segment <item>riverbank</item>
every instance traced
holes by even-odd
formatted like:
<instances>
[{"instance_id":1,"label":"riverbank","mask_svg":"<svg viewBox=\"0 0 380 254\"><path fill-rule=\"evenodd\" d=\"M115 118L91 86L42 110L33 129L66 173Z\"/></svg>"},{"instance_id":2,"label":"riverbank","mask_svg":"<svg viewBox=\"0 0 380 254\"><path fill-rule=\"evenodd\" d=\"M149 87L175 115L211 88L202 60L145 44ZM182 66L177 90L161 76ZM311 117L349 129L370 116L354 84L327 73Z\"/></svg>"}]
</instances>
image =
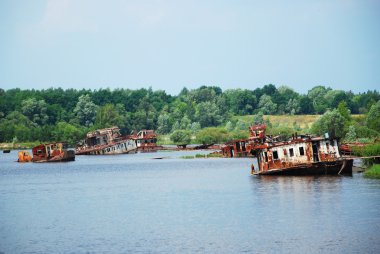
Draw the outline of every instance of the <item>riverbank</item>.
<instances>
[{"instance_id":1,"label":"riverbank","mask_svg":"<svg viewBox=\"0 0 380 254\"><path fill-rule=\"evenodd\" d=\"M380 179L380 164L374 164L374 165L369 168L369 169L365 171L364 175L369 178L375 178Z\"/></svg>"},{"instance_id":2,"label":"riverbank","mask_svg":"<svg viewBox=\"0 0 380 254\"><path fill-rule=\"evenodd\" d=\"M38 141L34 142L30 142L14 143L0 143L0 150L4 150L9 149L9 150L26 149L30 149L36 146L41 143Z\"/></svg>"}]
</instances>

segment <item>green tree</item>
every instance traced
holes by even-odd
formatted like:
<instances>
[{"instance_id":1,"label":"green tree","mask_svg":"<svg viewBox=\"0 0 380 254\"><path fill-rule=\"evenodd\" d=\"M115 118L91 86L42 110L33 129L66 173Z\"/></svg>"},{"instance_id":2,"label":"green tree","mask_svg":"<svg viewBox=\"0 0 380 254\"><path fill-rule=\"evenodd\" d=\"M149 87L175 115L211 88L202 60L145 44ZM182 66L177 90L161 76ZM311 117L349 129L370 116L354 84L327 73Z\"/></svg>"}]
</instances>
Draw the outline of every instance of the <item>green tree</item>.
<instances>
[{"instance_id":1,"label":"green tree","mask_svg":"<svg viewBox=\"0 0 380 254\"><path fill-rule=\"evenodd\" d=\"M45 101L43 100L38 100L35 98L29 98L31 99L23 100L21 104L22 106L21 110L23 115L27 116L30 120L36 124L41 125L43 125L47 123L49 118L47 114L47 105Z\"/></svg>"},{"instance_id":2,"label":"green tree","mask_svg":"<svg viewBox=\"0 0 380 254\"><path fill-rule=\"evenodd\" d=\"M123 124L122 120L123 120L114 104L110 104L109 103L97 108L96 120L95 123L97 128L105 128L113 126L119 126Z\"/></svg>"},{"instance_id":3,"label":"green tree","mask_svg":"<svg viewBox=\"0 0 380 254\"><path fill-rule=\"evenodd\" d=\"M313 107L314 107L314 112L320 114L325 112L329 106L329 104L326 100L325 96L327 92L331 90L331 88L327 88L323 86L317 86L308 91L308 97L311 99Z\"/></svg>"},{"instance_id":4,"label":"green tree","mask_svg":"<svg viewBox=\"0 0 380 254\"><path fill-rule=\"evenodd\" d=\"M232 131L233 131L235 127L234 128L234 124L230 121L229 120L226 124L226 127L225 127L227 131L231 132Z\"/></svg>"},{"instance_id":5,"label":"green tree","mask_svg":"<svg viewBox=\"0 0 380 254\"><path fill-rule=\"evenodd\" d=\"M192 133L196 133L201 130L201 126L199 122L193 122L190 127L190 130Z\"/></svg>"},{"instance_id":6,"label":"green tree","mask_svg":"<svg viewBox=\"0 0 380 254\"><path fill-rule=\"evenodd\" d=\"M259 112L254 116L253 123L254 125L263 124L265 123L264 119L264 115L261 111Z\"/></svg>"},{"instance_id":7,"label":"green tree","mask_svg":"<svg viewBox=\"0 0 380 254\"><path fill-rule=\"evenodd\" d=\"M157 133L161 134L165 134L169 133L171 128L170 129L170 124L169 120L170 120L169 116L166 112L161 114L160 114L157 121Z\"/></svg>"},{"instance_id":8,"label":"green tree","mask_svg":"<svg viewBox=\"0 0 380 254\"><path fill-rule=\"evenodd\" d=\"M185 115L181 120L180 124L180 128L184 130L186 130L190 128L191 124L191 120Z\"/></svg>"},{"instance_id":9,"label":"green tree","mask_svg":"<svg viewBox=\"0 0 380 254\"><path fill-rule=\"evenodd\" d=\"M171 131L172 132L177 131L175 130L180 130L180 125L179 121L176 121L173 125Z\"/></svg>"},{"instance_id":10,"label":"green tree","mask_svg":"<svg viewBox=\"0 0 380 254\"><path fill-rule=\"evenodd\" d=\"M314 122L312 126L312 130L315 134L322 135L327 132L331 138L342 137L344 137L345 133L344 132L345 118L341 115L337 109L335 109L331 111L328 111L316 121Z\"/></svg>"},{"instance_id":11,"label":"green tree","mask_svg":"<svg viewBox=\"0 0 380 254\"><path fill-rule=\"evenodd\" d=\"M377 103L372 105L368 113L367 118L367 126L372 129L378 132L380 132L380 99Z\"/></svg>"},{"instance_id":12,"label":"green tree","mask_svg":"<svg viewBox=\"0 0 380 254\"><path fill-rule=\"evenodd\" d=\"M63 141L67 142L72 145L79 141L79 140L83 138L84 133L74 125L64 122L58 122L56 126L53 131L53 136L54 140L59 141Z\"/></svg>"},{"instance_id":13,"label":"green tree","mask_svg":"<svg viewBox=\"0 0 380 254\"><path fill-rule=\"evenodd\" d=\"M208 144L223 143L229 140L230 136L228 132L223 128L211 127L207 128L205 128L198 132L197 136L196 137L197 142L204 144Z\"/></svg>"},{"instance_id":14,"label":"green tree","mask_svg":"<svg viewBox=\"0 0 380 254\"><path fill-rule=\"evenodd\" d=\"M294 98L295 99L289 99L289 100L286 105L285 108L285 112L289 114L293 115L297 114L300 110L300 107L298 99Z\"/></svg>"},{"instance_id":15,"label":"green tree","mask_svg":"<svg viewBox=\"0 0 380 254\"><path fill-rule=\"evenodd\" d=\"M190 143L191 139L191 132L186 130L176 130L170 135L170 139L175 143L181 145L186 145Z\"/></svg>"},{"instance_id":16,"label":"green tree","mask_svg":"<svg viewBox=\"0 0 380 254\"><path fill-rule=\"evenodd\" d=\"M78 101L75 108L74 109L74 113L79 123L80 124L88 127L89 126L93 125L96 119L96 115L97 107L91 100L90 96L87 94L79 97Z\"/></svg>"},{"instance_id":17,"label":"green tree","mask_svg":"<svg viewBox=\"0 0 380 254\"><path fill-rule=\"evenodd\" d=\"M356 140L357 138L356 129L355 131L355 126L351 125L350 125L348 129L348 131L345 137L345 140L349 142L352 142Z\"/></svg>"},{"instance_id":18,"label":"green tree","mask_svg":"<svg viewBox=\"0 0 380 254\"><path fill-rule=\"evenodd\" d=\"M341 101L338 105L338 107L337 108L339 113L345 118L347 122L350 122L352 120L351 115L351 113L347 106L347 103L345 101Z\"/></svg>"},{"instance_id":19,"label":"green tree","mask_svg":"<svg viewBox=\"0 0 380 254\"><path fill-rule=\"evenodd\" d=\"M255 94L252 91L240 89L229 89L224 92L223 95L226 99L226 102L228 110L230 110L233 114L240 115L252 114L253 109L256 107L257 101Z\"/></svg>"},{"instance_id":20,"label":"green tree","mask_svg":"<svg viewBox=\"0 0 380 254\"><path fill-rule=\"evenodd\" d=\"M202 127L215 126L217 126L221 124L223 120L221 113L215 103L207 101L208 102L202 102L198 104L196 113L196 117L197 121L199 121Z\"/></svg>"},{"instance_id":21,"label":"green tree","mask_svg":"<svg viewBox=\"0 0 380 254\"><path fill-rule=\"evenodd\" d=\"M259 106L260 111L264 113L265 114L276 114L277 108L277 104L273 102L271 96L265 94L260 97L260 98L258 106Z\"/></svg>"},{"instance_id":22,"label":"green tree","mask_svg":"<svg viewBox=\"0 0 380 254\"><path fill-rule=\"evenodd\" d=\"M248 130L249 125L245 122L240 119L239 119L236 124L235 126L235 130L237 131L244 130Z\"/></svg>"}]
</instances>

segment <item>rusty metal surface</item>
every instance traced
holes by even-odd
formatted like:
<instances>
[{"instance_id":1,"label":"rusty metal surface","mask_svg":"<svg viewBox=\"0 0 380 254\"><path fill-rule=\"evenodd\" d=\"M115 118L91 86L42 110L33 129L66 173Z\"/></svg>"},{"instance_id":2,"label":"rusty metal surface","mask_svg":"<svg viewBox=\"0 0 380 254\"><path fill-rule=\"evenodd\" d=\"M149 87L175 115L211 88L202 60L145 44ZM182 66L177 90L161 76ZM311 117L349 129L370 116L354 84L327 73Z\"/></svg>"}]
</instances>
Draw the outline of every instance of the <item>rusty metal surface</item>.
<instances>
[{"instance_id":1,"label":"rusty metal surface","mask_svg":"<svg viewBox=\"0 0 380 254\"><path fill-rule=\"evenodd\" d=\"M275 170L287 170L293 168L305 168L312 167L319 163L333 163L342 159L341 153L340 153L338 140L321 137L315 137L307 135L298 135L296 132L289 140L284 140L279 136L274 137L265 135L266 125L256 125L249 128L251 136L247 139L234 140L227 143L221 147L221 153L226 157L247 157L254 156L258 158L258 168L252 173L263 173Z\"/></svg>"}]
</instances>

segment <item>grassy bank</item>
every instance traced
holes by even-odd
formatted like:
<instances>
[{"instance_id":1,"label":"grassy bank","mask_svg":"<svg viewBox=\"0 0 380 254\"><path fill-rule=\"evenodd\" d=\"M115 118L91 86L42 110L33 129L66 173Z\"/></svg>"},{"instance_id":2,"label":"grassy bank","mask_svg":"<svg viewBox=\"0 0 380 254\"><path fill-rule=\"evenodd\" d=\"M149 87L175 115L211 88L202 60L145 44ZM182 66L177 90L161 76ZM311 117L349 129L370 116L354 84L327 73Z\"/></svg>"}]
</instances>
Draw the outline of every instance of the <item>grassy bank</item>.
<instances>
[{"instance_id":1,"label":"grassy bank","mask_svg":"<svg viewBox=\"0 0 380 254\"><path fill-rule=\"evenodd\" d=\"M280 124L286 126L293 126L294 123L296 123L302 128L309 128L312 124L312 123L316 121L320 115L265 115L263 120L268 120L274 125L278 125ZM253 119L254 119L254 115L247 115L243 116L234 116L234 119L239 120L241 120L247 123L252 123Z\"/></svg>"},{"instance_id":2,"label":"grassy bank","mask_svg":"<svg viewBox=\"0 0 380 254\"><path fill-rule=\"evenodd\" d=\"M311 126L321 115L264 115L264 120L269 120L272 124L273 125L280 125L287 126L291 127L295 123L301 127L303 129L310 128ZM246 115L244 116L234 116L233 119L236 120L241 120L247 123L251 124L254 118L254 115ZM357 114L359 115L351 115L353 119L358 119L363 118L363 115Z\"/></svg>"},{"instance_id":3,"label":"grassy bank","mask_svg":"<svg viewBox=\"0 0 380 254\"><path fill-rule=\"evenodd\" d=\"M364 173L365 177L374 178L380 179L380 164L376 164L371 167Z\"/></svg>"},{"instance_id":4,"label":"grassy bank","mask_svg":"<svg viewBox=\"0 0 380 254\"><path fill-rule=\"evenodd\" d=\"M34 147L40 144L39 140L34 142L30 142L12 143L0 143L0 150L11 149L29 149Z\"/></svg>"}]
</instances>

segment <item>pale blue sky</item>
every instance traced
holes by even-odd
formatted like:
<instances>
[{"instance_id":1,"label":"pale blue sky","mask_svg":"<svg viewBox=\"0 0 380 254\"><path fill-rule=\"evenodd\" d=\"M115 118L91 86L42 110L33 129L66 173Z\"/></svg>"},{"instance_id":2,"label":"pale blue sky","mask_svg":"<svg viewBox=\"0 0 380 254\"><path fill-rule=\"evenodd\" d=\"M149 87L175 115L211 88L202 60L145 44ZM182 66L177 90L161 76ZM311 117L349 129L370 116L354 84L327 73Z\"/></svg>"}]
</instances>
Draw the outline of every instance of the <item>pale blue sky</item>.
<instances>
[{"instance_id":1,"label":"pale blue sky","mask_svg":"<svg viewBox=\"0 0 380 254\"><path fill-rule=\"evenodd\" d=\"M0 87L4 89L16 88L47 88L51 87L76 88L129 88L133 89L150 86L154 89L163 89L175 95L184 87L195 88L204 85L219 85L222 89L235 88L254 89L270 83L277 85L287 85L302 93L317 85L325 85L336 89L351 90L358 92L374 89L380 90L380 1L361 0L281 1L213 1L209 0L177 1L114 0L110 1L78 0L36 0L30 1L0 0Z\"/></svg>"}]
</instances>

